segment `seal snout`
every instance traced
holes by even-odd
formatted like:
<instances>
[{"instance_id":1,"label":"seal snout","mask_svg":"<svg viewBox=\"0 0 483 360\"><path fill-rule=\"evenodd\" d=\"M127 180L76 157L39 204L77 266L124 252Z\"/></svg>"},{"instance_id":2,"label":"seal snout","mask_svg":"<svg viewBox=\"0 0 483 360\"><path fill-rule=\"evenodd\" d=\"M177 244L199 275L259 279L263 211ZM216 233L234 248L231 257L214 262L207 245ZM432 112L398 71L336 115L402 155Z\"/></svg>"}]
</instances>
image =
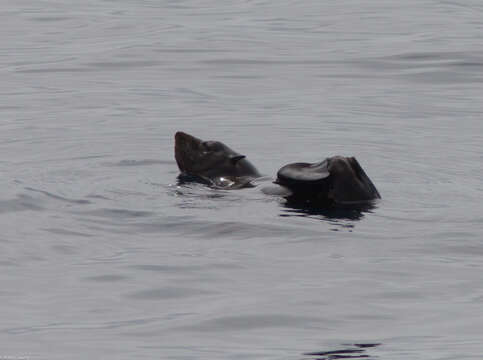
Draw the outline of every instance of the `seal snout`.
<instances>
[{"instance_id":1,"label":"seal snout","mask_svg":"<svg viewBox=\"0 0 483 360\"><path fill-rule=\"evenodd\" d=\"M178 143L179 141L186 140L186 139L191 136L181 131L179 131L175 133L175 142Z\"/></svg>"},{"instance_id":2,"label":"seal snout","mask_svg":"<svg viewBox=\"0 0 483 360\"><path fill-rule=\"evenodd\" d=\"M201 154L200 149L200 145L202 140L181 131L175 132L175 158L177 162L179 169L183 172L190 172L196 165L199 160Z\"/></svg>"},{"instance_id":3,"label":"seal snout","mask_svg":"<svg viewBox=\"0 0 483 360\"><path fill-rule=\"evenodd\" d=\"M187 150L187 145L191 136L183 132L179 131L175 133L175 158L177 162L179 168L183 173L186 169L186 162L187 154L188 148Z\"/></svg>"},{"instance_id":4,"label":"seal snout","mask_svg":"<svg viewBox=\"0 0 483 360\"><path fill-rule=\"evenodd\" d=\"M202 142L201 140L189 134L185 133L181 131L177 131L175 135L175 146L193 146Z\"/></svg>"}]
</instances>

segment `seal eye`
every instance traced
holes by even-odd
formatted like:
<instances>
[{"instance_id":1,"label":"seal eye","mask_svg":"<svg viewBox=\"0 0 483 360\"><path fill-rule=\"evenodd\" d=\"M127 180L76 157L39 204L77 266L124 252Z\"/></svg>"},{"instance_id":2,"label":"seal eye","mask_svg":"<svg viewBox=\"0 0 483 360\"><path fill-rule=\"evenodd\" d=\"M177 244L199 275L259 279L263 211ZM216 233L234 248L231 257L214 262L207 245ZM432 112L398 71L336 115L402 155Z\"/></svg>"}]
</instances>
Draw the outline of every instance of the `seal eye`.
<instances>
[{"instance_id":1,"label":"seal eye","mask_svg":"<svg viewBox=\"0 0 483 360\"><path fill-rule=\"evenodd\" d=\"M216 141L204 141L202 144L204 148L208 151L212 151L213 152L221 150L222 147L220 143Z\"/></svg>"}]
</instances>

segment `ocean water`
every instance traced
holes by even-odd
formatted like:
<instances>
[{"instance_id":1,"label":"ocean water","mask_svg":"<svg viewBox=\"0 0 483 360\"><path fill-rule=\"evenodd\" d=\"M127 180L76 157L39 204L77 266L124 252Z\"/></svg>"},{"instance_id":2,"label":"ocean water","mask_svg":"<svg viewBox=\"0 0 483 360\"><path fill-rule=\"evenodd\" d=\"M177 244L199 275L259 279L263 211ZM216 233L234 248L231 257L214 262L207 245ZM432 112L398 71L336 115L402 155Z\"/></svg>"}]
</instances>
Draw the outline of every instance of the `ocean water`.
<instances>
[{"instance_id":1,"label":"ocean water","mask_svg":"<svg viewBox=\"0 0 483 360\"><path fill-rule=\"evenodd\" d=\"M483 4L475 0L381 1L325 1L111 0L22 0L0 2L0 183L0 359L265 359L324 360L361 358L386 360L481 359L483 348L483 166ZM244 154L268 177L285 164L298 161L315 162L334 155L356 156L383 197L373 210L361 212L306 211L287 206L281 198L261 193L260 187L229 191L214 190L198 184L178 184L172 137L178 129L205 139L220 140Z\"/></svg>"}]
</instances>

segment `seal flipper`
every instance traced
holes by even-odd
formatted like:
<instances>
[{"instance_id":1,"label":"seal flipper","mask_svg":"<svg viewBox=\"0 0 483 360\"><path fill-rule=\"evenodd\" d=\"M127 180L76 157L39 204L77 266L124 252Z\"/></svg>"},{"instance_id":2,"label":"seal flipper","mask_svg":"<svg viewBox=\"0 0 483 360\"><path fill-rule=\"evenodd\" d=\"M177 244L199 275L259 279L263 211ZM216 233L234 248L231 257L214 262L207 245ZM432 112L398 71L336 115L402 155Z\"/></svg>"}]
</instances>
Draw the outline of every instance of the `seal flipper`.
<instances>
[{"instance_id":1,"label":"seal flipper","mask_svg":"<svg viewBox=\"0 0 483 360\"><path fill-rule=\"evenodd\" d=\"M295 201L317 206L342 206L362 203L366 203L372 200L381 198L376 188L357 161L354 157L349 158L340 156L336 156L324 159L322 162L312 164L308 163L297 163L285 165L278 171L276 183L289 188L294 194L286 199L290 201Z\"/></svg>"},{"instance_id":2,"label":"seal flipper","mask_svg":"<svg viewBox=\"0 0 483 360\"><path fill-rule=\"evenodd\" d=\"M381 197L377 189L358 162L355 157L346 158L354 171L357 177L364 185L365 191L367 191L369 195L367 196L372 196L373 198L380 199Z\"/></svg>"},{"instance_id":3,"label":"seal flipper","mask_svg":"<svg viewBox=\"0 0 483 360\"><path fill-rule=\"evenodd\" d=\"M306 201L326 203L329 203L333 201L329 198L329 193L332 186L332 181L329 170L329 159L326 159L318 163L294 163L286 165L279 170L277 174L277 179L275 183L289 188L292 192L291 200L300 201Z\"/></svg>"},{"instance_id":4,"label":"seal flipper","mask_svg":"<svg viewBox=\"0 0 483 360\"><path fill-rule=\"evenodd\" d=\"M328 158L323 161L318 163L294 163L283 166L277 173L277 183L284 185L296 185L304 183L315 183L320 182L328 178L330 174L328 167Z\"/></svg>"}]
</instances>

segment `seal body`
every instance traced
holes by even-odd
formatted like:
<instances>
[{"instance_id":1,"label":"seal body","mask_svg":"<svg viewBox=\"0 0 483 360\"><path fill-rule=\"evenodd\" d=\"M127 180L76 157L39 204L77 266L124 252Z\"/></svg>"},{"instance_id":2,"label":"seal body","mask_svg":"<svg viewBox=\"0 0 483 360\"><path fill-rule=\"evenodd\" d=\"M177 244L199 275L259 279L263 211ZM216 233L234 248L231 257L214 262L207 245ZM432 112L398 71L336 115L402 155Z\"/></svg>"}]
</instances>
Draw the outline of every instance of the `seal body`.
<instances>
[{"instance_id":1,"label":"seal body","mask_svg":"<svg viewBox=\"0 0 483 360\"><path fill-rule=\"evenodd\" d=\"M218 141L205 141L183 132L177 132L175 135L175 158L181 173L180 178L191 178L206 183L215 187L233 189L250 186L252 180L261 176L257 169L247 160L245 156L233 150L223 143Z\"/></svg>"},{"instance_id":2,"label":"seal body","mask_svg":"<svg viewBox=\"0 0 483 360\"><path fill-rule=\"evenodd\" d=\"M276 183L289 188L292 192L289 200L306 202L311 204L328 206L333 205L346 205L366 203L370 202L381 197L378 191L358 162L354 157L333 156L317 163L295 163L286 165L278 171Z\"/></svg>"}]
</instances>

